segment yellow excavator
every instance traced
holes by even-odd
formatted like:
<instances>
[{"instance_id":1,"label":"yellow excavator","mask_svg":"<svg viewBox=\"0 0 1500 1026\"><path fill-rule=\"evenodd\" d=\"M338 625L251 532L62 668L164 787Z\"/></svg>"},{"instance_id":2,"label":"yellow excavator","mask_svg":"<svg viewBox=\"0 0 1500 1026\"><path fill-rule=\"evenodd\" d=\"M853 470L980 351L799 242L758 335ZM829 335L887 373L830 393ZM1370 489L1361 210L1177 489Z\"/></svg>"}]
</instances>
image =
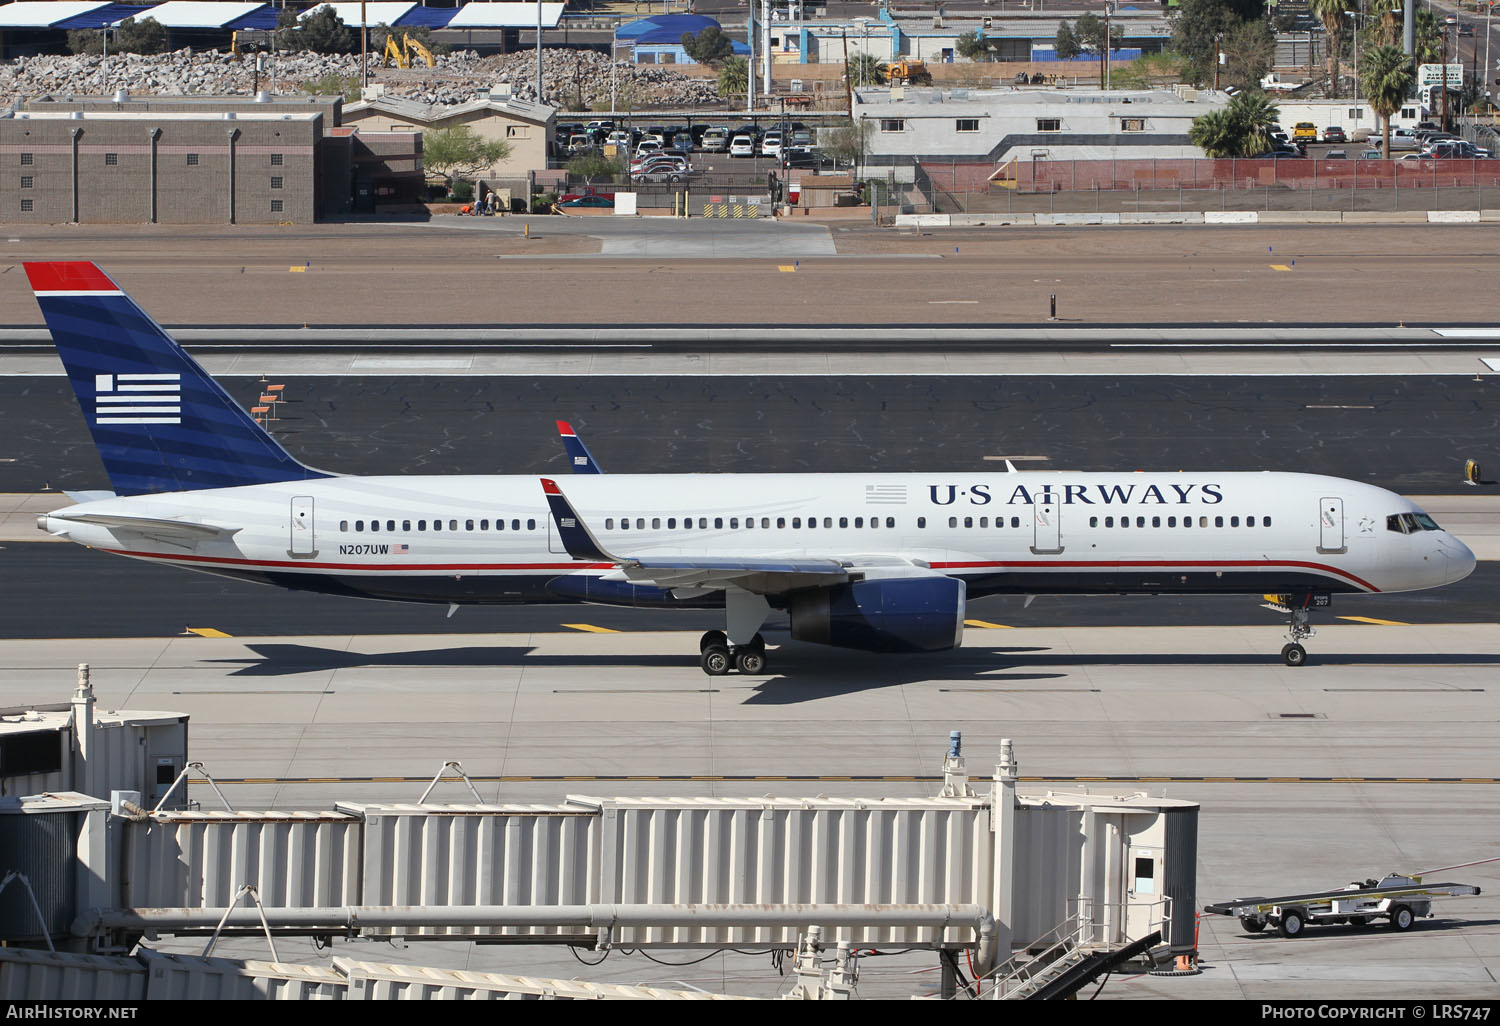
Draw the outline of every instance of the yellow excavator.
<instances>
[{"instance_id":1,"label":"yellow excavator","mask_svg":"<svg viewBox=\"0 0 1500 1026\"><path fill-rule=\"evenodd\" d=\"M901 85L927 85L933 82L932 76L926 67L924 61L907 58L900 58L889 65L887 71L887 81L892 84Z\"/></svg>"},{"instance_id":2,"label":"yellow excavator","mask_svg":"<svg viewBox=\"0 0 1500 1026\"><path fill-rule=\"evenodd\" d=\"M415 58L420 57L429 68L435 67L435 58L429 49L419 41L412 38L409 33L403 33L400 45L393 34L387 35L384 56L386 61L404 69L411 67Z\"/></svg>"}]
</instances>

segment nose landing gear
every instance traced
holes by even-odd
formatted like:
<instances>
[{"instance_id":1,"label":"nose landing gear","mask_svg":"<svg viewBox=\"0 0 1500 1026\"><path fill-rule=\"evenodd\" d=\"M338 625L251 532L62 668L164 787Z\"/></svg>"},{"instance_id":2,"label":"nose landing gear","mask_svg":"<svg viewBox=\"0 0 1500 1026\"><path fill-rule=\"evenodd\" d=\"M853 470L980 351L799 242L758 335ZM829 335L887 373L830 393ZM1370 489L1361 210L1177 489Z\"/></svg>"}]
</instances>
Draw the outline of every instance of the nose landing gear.
<instances>
[{"instance_id":1,"label":"nose landing gear","mask_svg":"<svg viewBox=\"0 0 1500 1026\"><path fill-rule=\"evenodd\" d=\"M1329 604L1328 596L1306 594L1302 595L1279 595L1273 597L1275 604L1289 613L1289 624L1286 636L1289 642L1280 651L1286 666L1295 667L1305 665L1308 654L1302 642L1316 635L1316 631L1310 624L1310 609L1316 606L1325 606Z\"/></svg>"}]
</instances>

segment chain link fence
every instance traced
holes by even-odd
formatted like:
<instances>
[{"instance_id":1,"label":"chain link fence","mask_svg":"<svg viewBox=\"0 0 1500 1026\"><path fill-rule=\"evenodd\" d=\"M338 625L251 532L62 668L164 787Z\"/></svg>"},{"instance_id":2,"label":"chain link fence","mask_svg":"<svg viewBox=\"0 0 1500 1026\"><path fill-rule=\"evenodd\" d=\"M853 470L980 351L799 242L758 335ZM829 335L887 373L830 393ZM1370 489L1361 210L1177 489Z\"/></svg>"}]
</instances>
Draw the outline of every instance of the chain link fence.
<instances>
[{"instance_id":1,"label":"chain link fence","mask_svg":"<svg viewBox=\"0 0 1500 1026\"><path fill-rule=\"evenodd\" d=\"M1083 160L1012 161L1001 165L922 161L916 166L914 212L960 213L1144 212L1163 211L1364 211L1483 210L1487 202L1500 208L1500 159L1420 159L1409 160L1239 159Z\"/></svg>"}]
</instances>

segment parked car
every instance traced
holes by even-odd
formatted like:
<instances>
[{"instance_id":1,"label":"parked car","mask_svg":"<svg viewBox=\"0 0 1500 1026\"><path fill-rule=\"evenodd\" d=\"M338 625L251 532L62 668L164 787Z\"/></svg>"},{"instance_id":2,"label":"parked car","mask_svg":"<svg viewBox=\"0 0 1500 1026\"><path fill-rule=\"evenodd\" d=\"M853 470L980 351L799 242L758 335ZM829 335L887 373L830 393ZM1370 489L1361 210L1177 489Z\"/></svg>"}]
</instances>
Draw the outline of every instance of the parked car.
<instances>
[{"instance_id":1,"label":"parked car","mask_svg":"<svg viewBox=\"0 0 1500 1026\"><path fill-rule=\"evenodd\" d=\"M1329 160L1347 160L1348 156L1346 151L1342 149L1334 149L1324 153L1324 159Z\"/></svg>"},{"instance_id":2,"label":"parked car","mask_svg":"<svg viewBox=\"0 0 1500 1026\"><path fill-rule=\"evenodd\" d=\"M780 130L770 130L765 133L760 146L760 153L764 156L779 157L783 146L783 136Z\"/></svg>"},{"instance_id":3,"label":"parked car","mask_svg":"<svg viewBox=\"0 0 1500 1026\"><path fill-rule=\"evenodd\" d=\"M1381 150L1377 149L1367 149L1361 152L1359 159L1369 160L1372 159L1381 159L1383 155Z\"/></svg>"},{"instance_id":4,"label":"parked car","mask_svg":"<svg viewBox=\"0 0 1500 1026\"><path fill-rule=\"evenodd\" d=\"M594 140L589 134L580 132L572 134L568 140L567 151L570 156L587 151L594 147Z\"/></svg>"},{"instance_id":5,"label":"parked car","mask_svg":"<svg viewBox=\"0 0 1500 1026\"><path fill-rule=\"evenodd\" d=\"M689 152L693 150L694 146L691 133L686 131L680 131L673 134L671 141L673 148L680 149Z\"/></svg>"},{"instance_id":6,"label":"parked car","mask_svg":"<svg viewBox=\"0 0 1500 1026\"><path fill-rule=\"evenodd\" d=\"M1341 126L1328 126L1324 132L1324 143L1347 143L1348 139L1344 130Z\"/></svg>"},{"instance_id":7,"label":"parked car","mask_svg":"<svg viewBox=\"0 0 1500 1026\"><path fill-rule=\"evenodd\" d=\"M736 135L730 143L729 153L730 157L753 157L755 153L754 143L748 135Z\"/></svg>"},{"instance_id":8,"label":"parked car","mask_svg":"<svg viewBox=\"0 0 1500 1026\"><path fill-rule=\"evenodd\" d=\"M659 140L654 140L649 138L645 138L640 141L637 146L635 156L639 159L651 154L658 153L664 148Z\"/></svg>"},{"instance_id":9,"label":"parked car","mask_svg":"<svg viewBox=\"0 0 1500 1026\"><path fill-rule=\"evenodd\" d=\"M695 173L690 166L662 165L652 165L642 170L631 174L631 181L637 183L675 183L685 180Z\"/></svg>"},{"instance_id":10,"label":"parked car","mask_svg":"<svg viewBox=\"0 0 1500 1026\"><path fill-rule=\"evenodd\" d=\"M704 132L701 142L701 149L706 152L717 153L727 152L730 144L730 137L728 129L721 127L711 127Z\"/></svg>"},{"instance_id":11,"label":"parked car","mask_svg":"<svg viewBox=\"0 0 1500 1026\"><path fill-rule=\"evenodd\" d=\"M562 208L613 208L615 204L614 197L595 194L559 202L558 206Z\"/></svg>"},{"instance_id":12,"label":"parked car","mask_svg":"<svg viewBox=\"0 0 1500 1026\"><path fill-rule=\"evenodd\" d=\"M1391 152L1419 149L1420 145L1416 130L1408 128L1393 128L1391 134ZM1370 146L1384 148L1383 135L1376 133L1371 135L1368 141Z\"/></svg>"},{"instance_id":13,"label":"parked car","mask_svg":"<svg viewBox=\"0 0 1500 1026\"><path fill-rule=\"evenodd\" d=\"M789 169L824 170L833 170L836 162L830 157L810 147L790 148L784 152L781 159L781 167Z\"/></svg>"},{"instance_id":14,"label":"parked car","mask_svg":"<svg viewBox=\"0 0 1500 1026\"><path fill-rule=\"evenodd\" d=\"M1310 122L1298 122L1294 127L1292 135L1292 141L1316 142L1317 138L1317 131L1315 125Z\"/></svg>"}]
</instances>

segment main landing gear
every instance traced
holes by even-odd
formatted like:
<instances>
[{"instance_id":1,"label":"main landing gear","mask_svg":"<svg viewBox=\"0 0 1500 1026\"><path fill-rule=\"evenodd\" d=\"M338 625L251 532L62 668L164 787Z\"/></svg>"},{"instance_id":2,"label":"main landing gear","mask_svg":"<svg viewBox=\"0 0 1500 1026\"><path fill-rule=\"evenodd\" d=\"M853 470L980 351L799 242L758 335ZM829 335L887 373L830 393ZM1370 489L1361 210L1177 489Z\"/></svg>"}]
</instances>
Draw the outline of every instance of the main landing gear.
<instances>
[{"instance_id":1,"label":"main landing gear","mask_svg":"<svg viewBox=\"0 0 1500 1026\"><path fill-rule=\"evenodd\" d=\"M755 633L750 642L744 645L731 646L725 633L721 631L708 631L700 638L700 664L704 672L711 676L722 676L734 669L744 675L758 675L764 673L766 664L765 641L760 633Z\"/></svg>"}]
</instances>

